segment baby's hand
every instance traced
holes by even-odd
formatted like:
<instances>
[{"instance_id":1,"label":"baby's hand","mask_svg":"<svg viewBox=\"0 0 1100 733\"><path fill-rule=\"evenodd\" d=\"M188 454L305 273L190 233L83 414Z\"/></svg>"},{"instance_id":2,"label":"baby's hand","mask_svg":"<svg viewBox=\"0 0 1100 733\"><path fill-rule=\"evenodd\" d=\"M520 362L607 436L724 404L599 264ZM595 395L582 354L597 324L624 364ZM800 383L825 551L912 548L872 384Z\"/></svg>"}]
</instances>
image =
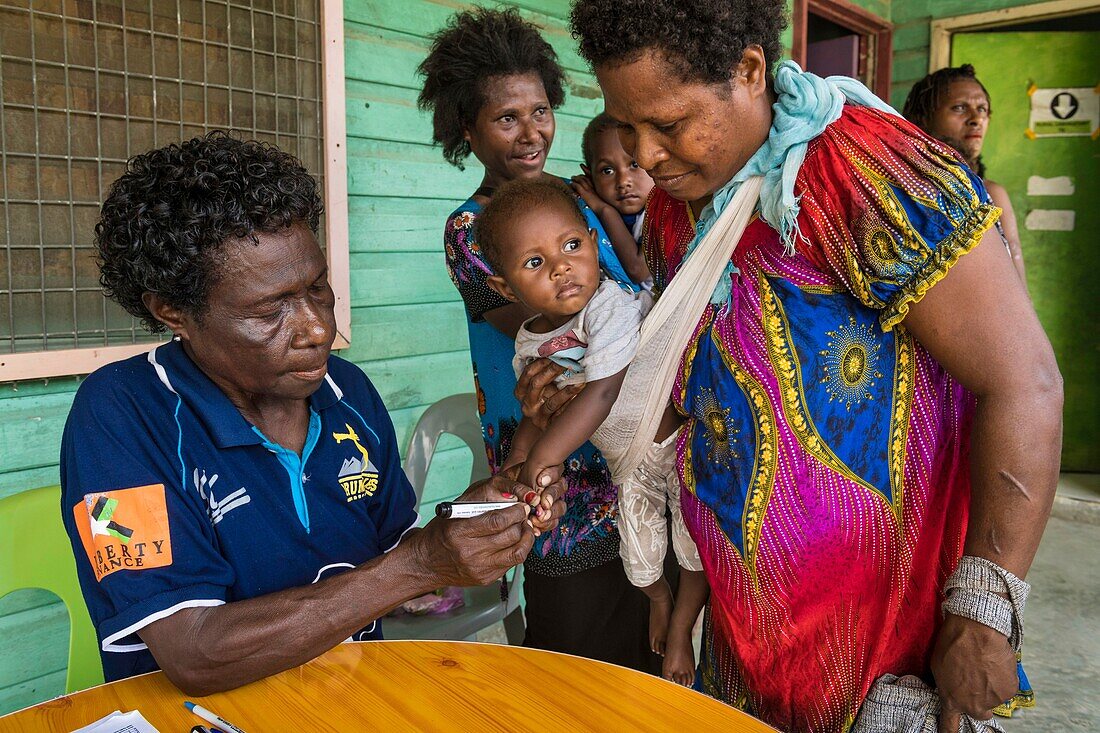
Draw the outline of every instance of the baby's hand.
<instances>
[{"instance_id":1,"label":"baby's hand","mask_svg":"<svg viewBox=\"0 0 1100 733\"><path fill-rule=\"evenodd\" d=\"M590 179L587 175L579 175L572 178L573 189L597 215L602 218L613 208L611 204L602 199L596 191Z\"/></svg>"},{"instance_id":2,"label":"baby's hand","mask_svg":"<svg viewBox=\"0 0 1100 733\"><path fill-rule=\"evenodd\" d=\"M527 487L532 487L520 498L532 507L529 519L537 534L552 526L552 509L555 499L554 492L545 490L560 479L561 466L538 467L530 463L526 463L521 467L517 481Z\"/></svg>"},{"instance_id":3,"label":"baby's hand","mask_svg":"<svg viewBox=\"0 0 1100 733\"><path fill-rule=\"evenodd\" d=\"M521 466L516 480L525 486L531 487L533 491L541 494L544 489L556 481L561 476L561 465L557 464L550 466L539 466L528 460ZM523 499L534 506L534 502Z\"/></svg>"}]
</instances>

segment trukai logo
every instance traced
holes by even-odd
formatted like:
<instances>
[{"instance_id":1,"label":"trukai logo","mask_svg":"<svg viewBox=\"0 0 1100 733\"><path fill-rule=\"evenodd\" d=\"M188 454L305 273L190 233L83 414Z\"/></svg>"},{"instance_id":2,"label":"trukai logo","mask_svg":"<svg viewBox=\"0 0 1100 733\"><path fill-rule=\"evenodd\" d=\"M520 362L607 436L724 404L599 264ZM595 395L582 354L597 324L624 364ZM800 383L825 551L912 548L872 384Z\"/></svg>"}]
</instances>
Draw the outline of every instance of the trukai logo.
<instances>
[{"instance_id":1,"label":"trukai logo","mask_svg":"<svg viewBox=\"0 0 1100 733\"><path fill-rule=\"evenodd\" d=\"M378 470L370 460L368 451L362 444L353 428L345 423L346 432L331 434L338 444L349 440L360 453L360 457L353 457L345 459L338 473L338 481L345 492L346 502L373 496L378 486Z\"/></svg>"}]
</instances>

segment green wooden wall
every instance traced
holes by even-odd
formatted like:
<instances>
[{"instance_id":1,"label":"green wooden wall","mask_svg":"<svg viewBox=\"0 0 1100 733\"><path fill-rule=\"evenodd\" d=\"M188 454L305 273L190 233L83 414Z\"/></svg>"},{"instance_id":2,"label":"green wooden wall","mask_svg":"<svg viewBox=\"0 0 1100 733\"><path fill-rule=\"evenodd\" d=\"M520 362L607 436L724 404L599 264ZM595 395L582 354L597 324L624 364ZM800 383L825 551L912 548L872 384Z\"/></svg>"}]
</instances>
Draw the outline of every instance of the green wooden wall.
<instances>
[{"instance_id":1,"label":"green wooden wall","mask_svg":"<svg viewBox=\"0 0 1100 733\"><path fill-rule=\"evenodd\" d=\"M21 590L0 599L0 714L63 693L68 645L68 620L66 610L51 593L39 590ZM62 429L78 380L66 379L0 385L0 498L22 490L58 483L57 463Z\"/></svg>"},{"instance_id":2,"label":"green wooden wall","mask_svg":"<svg viewBox=\"0 0 1100 733\"><path fill-rule=\"evenodd\" d=\"M1100 343L1100 305L1093 276L1100 268L1100 253L1095 244L1100 222L1100 182L1097 178L1097 141L1084 137L1026 139L1031 101L1027 91L1032 83L1041 88L1094 87L1100 78L1100 35L1096 32L996 32L954 34L951 64L974 63L993 101L993 114L982 155L991 177L1009 191L1019 226L1022 250L1027 268L1028 288L1037 313L1052 344L1064 381L1065 398L1062 458L1063 471L1100 471L1100 367L1095 346ZM1074 231L1031 231L1024 224L1032 209L1067 209L1077 212ZM1044 177L1069 176L1075 183L1075 193L1067 196L1028 196L1028 178L1035 175ZM1025 56L1028 64L1014 63Z\"/></svg>"},{"instance_id":3,"label":"green wooden wall","mask_svg":"<svg viewBox=\"0 0 1100 733\"><path fill-rule=\"evenodd\" d=\"M900 111L907 95L913 84L929 72L930 23L937 19L984 12L1034 3L1029 0L892 0L890 18L895 27L893 42L894 52L893 60L891 104Z\"/></svg>"}]
</instances>

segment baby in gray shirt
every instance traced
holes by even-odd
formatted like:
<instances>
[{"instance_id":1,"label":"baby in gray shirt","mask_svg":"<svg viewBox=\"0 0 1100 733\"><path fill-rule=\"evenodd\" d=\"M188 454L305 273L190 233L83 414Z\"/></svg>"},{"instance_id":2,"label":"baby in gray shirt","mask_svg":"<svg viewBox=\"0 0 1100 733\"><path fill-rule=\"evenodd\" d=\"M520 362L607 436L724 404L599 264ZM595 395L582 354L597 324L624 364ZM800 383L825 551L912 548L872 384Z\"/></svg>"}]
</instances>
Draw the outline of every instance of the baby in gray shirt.
<instances>
[{"instance_id":1,"label":"baby in gray shirt","mask_svg":"<svg viewBox=\"0 0 1100 733\"><path fill-rule=\"evenodd\" d=\"M601 277L595 233L589 230L571 192L555 179L518 179L499 187L477 221L478 241L495 274L486 278L490 286L508 300L520 303L536 314L523 322L517 333L514 366L517 377L530 362L545 356L566 369L556 380L560 384L584 383L584 387L542 431L526 416L519 425L504 470L518 466L520 483L539 489L550 479L543 472L560 464L588 440L607 454L600 428L618 397L628 367L638 348L640 325L654 302L648 292L635 293ZM675 458L681 418L670 405L644 461L619 488L620 551L628 579L650 597L650 645L655 652L665 655L664 676L689 685L695 673L690 631L706 597L706 582L697 548L688 534L681 515ZM666 506L672 509L672 544L682 570L675 610L670 586L662 573L667 546Z\"/></svg>"},{"instance_id":2,"label":"baby in gray shirt","mask_svg":"<svg viewBox=\"0 0 1100 733\"><path fill-rule=\"evenodd\" d=\"M541 314L525 321L518 331L515 342L516 354L512 363L517 377L529 363L539 358L548 358L567 369L555 380L561 385L574 384L600 380L617 374L629 365L637 349L641 322L652 306L652 297L645 291L635 293L611 280L603 280L586 305L562 325L545 332L536 331Z\"/></svg>"}]
</instances>

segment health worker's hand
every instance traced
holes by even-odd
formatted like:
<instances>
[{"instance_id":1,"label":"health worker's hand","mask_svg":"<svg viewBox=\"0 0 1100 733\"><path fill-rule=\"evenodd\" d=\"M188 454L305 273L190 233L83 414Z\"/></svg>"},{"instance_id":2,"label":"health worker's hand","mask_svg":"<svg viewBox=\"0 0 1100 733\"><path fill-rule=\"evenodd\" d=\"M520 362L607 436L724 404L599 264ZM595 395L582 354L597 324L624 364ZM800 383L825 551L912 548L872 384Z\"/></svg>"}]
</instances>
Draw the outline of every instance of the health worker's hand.
<instances>
[{"instance_id":1,"label":"health worker's hand","mask_svg":"<svg viewBox=\"0 0 1100 733\"><path fill-rule=\"evenodd\" d=\"M961 616L947 614L938 635L931 659L931 669L936 682L942 705L938 723L938 733L959 733L960 715L965 714L977 720L987 720L993 717L992 709L1014 696L1018 690L1018 681L1015 655L1005 636L988 626Z\"/></svg>"},{"instance_id":2,"label":"health worker's hand","mask_svg":"<svg viewBox=\"0 0 1100 733\"><path fill-rule=\"evenodd\" d=\"M434 578L433 585L439 586L450 585L463 586L486 585L498 579L510 568L523 562L533 546L534 532L528 518L532 507L517 501L514 506L484 513L479 516L465 519L433 519L420 531L410 535L406 542L413 543L414 573L428 573ZM464 494L463 500L473 500ZM502 500L498 492L495 500Z\"/></svg>"},{"instance_id":3,"label":"health worker's hand","mask_svg":"<svg viewBox=\"0 0 1100 733\"><path fill-rule=\"evenodd\" d=\"M583 389L584 383L559 387L552 381L567 369L543 357L532 362L525 367L518 380L514 392L516 399L520 402L523 414L541 430L545 430L551 419Z\"/></svg>"}]
</instances>

